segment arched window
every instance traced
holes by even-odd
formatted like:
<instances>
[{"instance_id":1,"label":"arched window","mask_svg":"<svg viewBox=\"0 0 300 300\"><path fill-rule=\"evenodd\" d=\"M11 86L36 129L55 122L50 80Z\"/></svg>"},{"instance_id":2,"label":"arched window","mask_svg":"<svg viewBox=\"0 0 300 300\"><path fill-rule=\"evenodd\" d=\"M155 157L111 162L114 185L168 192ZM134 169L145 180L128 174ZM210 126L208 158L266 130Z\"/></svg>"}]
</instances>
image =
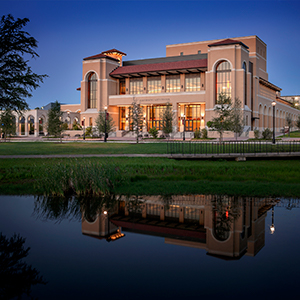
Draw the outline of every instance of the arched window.
<instances>
[{"instance_id":1,"label":"arched window","mask_svg":"<svg viewBox=\"0 0 300 300\"><path fill-rule=\"evenodd\" d=\"M96 108L96 100L97 100L96 96L97 90L97 78L95 73L91 73L88 78L88 108Z\"/></svg>"},{"instance_id":2,"label":"arched window","mask_svg":"<svg viewBox=\"0 0 300 300\"><path fill-rule=\"evenodd\" d=\"M243 65L244 73L244 102L246 106L247 104L247 75L246 64L244 61Z\"/></svg>"},{"instance_id":3,"label":"arched window","mask_svg":"<svg viewBox=\"0 0 300 300\"><path fill-rule=\"evenodd\" d=\"M231 98L231 74L230 63L227 61L223 61L218 64L216 71L216 102L217 102L219 95L222 94L226 96Z\"/></svg>"}]
</instances>

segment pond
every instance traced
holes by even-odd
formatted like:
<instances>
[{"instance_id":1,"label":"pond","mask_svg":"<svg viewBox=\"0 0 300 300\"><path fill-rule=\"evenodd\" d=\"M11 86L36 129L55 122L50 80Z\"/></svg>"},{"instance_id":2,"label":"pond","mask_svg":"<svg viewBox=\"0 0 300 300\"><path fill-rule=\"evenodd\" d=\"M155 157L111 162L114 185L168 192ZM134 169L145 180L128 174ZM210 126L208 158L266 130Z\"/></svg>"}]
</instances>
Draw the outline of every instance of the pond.
<instances>
[{"instance_id":1,"label":"pond","mask_svg":"<svg viewBox=\"0 0 300 300\"><path fill-rule=\"evenodd\" d=\"M110 196L104 199L64 199L11 196L0 196L0 231L2 235L0 256L2 293L11 293L11 298L24 282L16 277L16 269L6 268L5 259L19 248L21 243L16 243L13 249L3 247L15 233L25 240L24 249L31 247L22 261L39 272L32 283L39 277L41 283L31 285L31 296L40 299L184 299L188 298L239 299L297 299L300 261L298 256L300 252L299 226L300 212L300 199L286 199L192 195L185 196ZM29 299L24 292L22 299Z\"/></svg>"}]
</instances>

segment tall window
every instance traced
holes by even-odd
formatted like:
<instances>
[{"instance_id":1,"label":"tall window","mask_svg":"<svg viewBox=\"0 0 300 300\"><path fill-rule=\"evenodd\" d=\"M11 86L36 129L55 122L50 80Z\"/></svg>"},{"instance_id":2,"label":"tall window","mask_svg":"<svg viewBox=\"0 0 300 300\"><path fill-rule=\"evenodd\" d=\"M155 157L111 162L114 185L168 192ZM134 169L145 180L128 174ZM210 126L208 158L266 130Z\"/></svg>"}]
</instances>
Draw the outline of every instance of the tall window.
<instances>
[{"instance_id":1,"label":"tall window","mask_svg":"<svg viewBox=\"0 0 300 300\"><path fill-rule=\"evenodd\" d=\"M88 78L88 108L96 108L96 104L97 82L97 78L95 73L91 73Z\"/></svg>"},{"instance_id":2,"label":"tall window","mask_svg":"<svg viewBox=\"0 0 300 300\"><path fill-rule=\"evenodd\" d=\"M147 86L148 84L148 93L160 93L161 91L161 77L159 76L155 76L153 77L148 77Z\"/></svg>"},{"instance_id":3,"label":"tall window","mask_svg":"<svg viewBox=\"0 0 300 300\"><path fill-rule=\"evenodd\" d=\"M180 75L167 75L166 78L166 92L180 92Z\"/></svg>"},{"instance_id":4,"label":"tall window","mask_svg":"<svg viewBox=\"0 0 300 300\"><path fill-rule=\"evenodd\" d=\"M202 115L201 112L201 105L199 104L196 104L192 105L185 105L184 109L185 115L185 131L194 131L201 128L201 124L202 116L204 116L204 111ZM178 124L179 128L182 123L182 121L180 117L178 120Z\"/></svg>"},{"instance_id":5,"label":"tall window","mask_svg":"<svg viewBox=\"0 0 300 300\"><path fill-rule=\"evenodd\" d=\"M223 61L217 66L216 73L216 102L220 94L222 93L227 97L231 97L231 74L230 63L227 61Z\"/></svg>"},{"instance_id":6,"label":"tall window","mask_svg":"<svg viewBox=\"0 0 300 300\"><path fill-rule=\"evenodd\" d=\"M143 92L143 79L141 78L130 78L130 94L142 94Z\"/></svg>"},{"instance_id":7,"label":"tall window","mask_svg":"<svg viewBox=\"0 0 300 300\"><path fill-rule=\"evenodd\" d=\"M125 130L126 119L125 108L126 107L119 107L119 130Z\"/></svg>"},{"instance_id":8,"label":"tall window","mask_svg":"<svg viewBox=\"0 0 300 300\"><path fill-rule=\"evenodd\" d=\"M159 130L163 129L162 128L162 115L165 109L166 109L166 105L156 105L154 106L147 106L147 128L148 130L153 127L155 127Z\"/></svg>"},{"instance_id":9,"label":"tall window","mask_svg":"<svg viewBox=\"0 0 300 300\"><path fill-rule=\"evenodd\" d=\"M243 65L244 75L244 100L246 106L247 104L247 73L246 68L246 64L244 61Z\"/></svg>"},{"instance_id":10,"label":"tall window","mask_svg":"<svg viewBox=\"0 0 300 300\"><path fill-rule=\"evenodd\" d=\"M190 91L200 91L201 88L200 83L200 73L195 73L197 74L186 74L185 77L185 91L189 92Z\"/></svg>"},{"instance_id":11,"label":"tall window","mask_svg":"<svg viewBox=\"0 0 300 300\"><path fill-rule=\"evenodd\" d=\"M125 94L125 90L126 88L125 83L125 79L120 79L119 84L119 94L121 95Z\"/></svg>"}]
</instances>

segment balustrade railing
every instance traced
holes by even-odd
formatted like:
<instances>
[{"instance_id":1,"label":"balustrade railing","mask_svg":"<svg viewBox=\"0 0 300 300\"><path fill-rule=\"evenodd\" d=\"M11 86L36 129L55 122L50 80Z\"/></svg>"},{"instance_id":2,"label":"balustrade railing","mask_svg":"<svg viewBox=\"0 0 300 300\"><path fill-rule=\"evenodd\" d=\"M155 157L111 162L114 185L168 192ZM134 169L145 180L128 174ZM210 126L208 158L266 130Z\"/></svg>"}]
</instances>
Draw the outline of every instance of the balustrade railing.
<instances>
[{"instance_id":1,"label":"balustrade railing","mask_svg":"<svg viewBox=\"0 0 300 300\"><path fill-rule=\"evenodd\" d=\"M287 142L283 141L277 141L274 145L272 142L260 141L234 141L214 142L178 141L169 141L167 144L167 154L186 154L195 155L199 154L204 155L212 155L210 154L218 155L222 154L235 155L241 155L249 153L255 154L258 153L291 153L300 152L300 141L291 141Z\"/></svg>"}]
</instances>

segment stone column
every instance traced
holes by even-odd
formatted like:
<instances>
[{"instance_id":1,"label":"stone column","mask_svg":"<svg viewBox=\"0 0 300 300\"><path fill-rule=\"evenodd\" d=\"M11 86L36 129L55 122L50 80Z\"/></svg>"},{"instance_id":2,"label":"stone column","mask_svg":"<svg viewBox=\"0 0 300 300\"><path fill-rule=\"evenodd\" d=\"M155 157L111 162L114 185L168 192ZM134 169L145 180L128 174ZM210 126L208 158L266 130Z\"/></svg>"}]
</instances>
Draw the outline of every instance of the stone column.
<instances>
[{"instance_id":1,"label":"stone column","mask_svg":"<svg viewBox=\"0 0 300 300\"><path fill-rule=\"evenodd\" d=\"M24 123L25 125L24 128L25 126L24 131L25 129L24 135L27 136L28 136L28 118L26 115L25 119L25 123Z\"/></svg>"},{"instance_id":2,"label":"stone column","mask_svg":"<svg viewBox=\"0 0 300 300\"><path fill-rule=\"evenodd\" d=\"M34 136L37 137L39 136L39 122L38 118L36 118L34 124Z\"/></svg>"}]
</instances>

